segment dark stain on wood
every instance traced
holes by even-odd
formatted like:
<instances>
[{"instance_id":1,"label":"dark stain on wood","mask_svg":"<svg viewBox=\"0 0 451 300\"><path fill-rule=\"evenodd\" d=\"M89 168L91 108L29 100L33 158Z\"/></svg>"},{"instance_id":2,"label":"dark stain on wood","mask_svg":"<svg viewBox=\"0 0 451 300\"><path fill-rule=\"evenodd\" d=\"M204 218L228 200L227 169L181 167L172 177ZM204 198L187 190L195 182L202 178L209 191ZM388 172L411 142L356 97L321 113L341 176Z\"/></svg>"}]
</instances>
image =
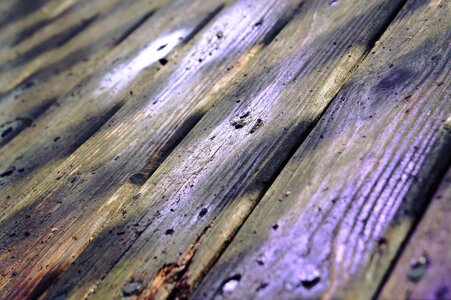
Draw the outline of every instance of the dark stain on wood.
<instances>
[{"instance_id":1,"label":"dark stain on wood","mask_svg":"<svg viewBox=\"0 0 451 300\"><path fill-rule=\"evenodd\" d=\"M392 90L404 84L408 83L411 78L415 77L415 73L412 71L404 67L400 67L400 68L393 69L387 76L382 79L377 83L376 88L381 91Z\"/></svg>"}]
</instances>

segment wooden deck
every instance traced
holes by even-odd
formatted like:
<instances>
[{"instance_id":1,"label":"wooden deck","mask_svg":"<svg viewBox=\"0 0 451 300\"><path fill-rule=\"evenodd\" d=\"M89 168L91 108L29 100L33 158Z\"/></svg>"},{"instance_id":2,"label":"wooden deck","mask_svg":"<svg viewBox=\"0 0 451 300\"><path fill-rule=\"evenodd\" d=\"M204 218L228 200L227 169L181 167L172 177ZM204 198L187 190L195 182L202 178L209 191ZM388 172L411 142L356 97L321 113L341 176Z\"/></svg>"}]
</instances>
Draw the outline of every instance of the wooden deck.
<instances>
[{"instance_id":1,"label":"wooden deck","mask_svg":"<svg viewBox=\"0 0 451 300\"><path fill-rule=\"evenodd\" d=\"M422 299L451 299L451 97L451 2L445 0L1 0L0 11L0 299Z\"/></svg>"}]
</instances>

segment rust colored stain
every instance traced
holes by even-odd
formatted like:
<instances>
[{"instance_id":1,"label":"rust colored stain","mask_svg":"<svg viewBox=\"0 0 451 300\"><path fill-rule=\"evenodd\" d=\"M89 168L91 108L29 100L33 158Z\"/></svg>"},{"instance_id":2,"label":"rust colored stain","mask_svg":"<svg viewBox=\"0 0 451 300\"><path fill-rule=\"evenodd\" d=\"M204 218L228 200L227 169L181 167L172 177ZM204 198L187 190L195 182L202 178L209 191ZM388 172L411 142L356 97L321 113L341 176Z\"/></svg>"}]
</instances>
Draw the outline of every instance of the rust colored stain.
<instances>
[{"instance_id":1,"label":"rust colored stain","mask_svg":"<svg viewBox=\"0 0 451 300\"><path fill-rule=\"evenodd\" d=\"M208 225L194 243L190 245L190 246L186 252L179 256L176 262L163 265L152 280L150 282L148 286L138 298L138 299L151 300L163 298L168 299L188 299L191 289L186 274L194 256L198 248L203 237L211 227Z\"/></svg>"}]
</instances>

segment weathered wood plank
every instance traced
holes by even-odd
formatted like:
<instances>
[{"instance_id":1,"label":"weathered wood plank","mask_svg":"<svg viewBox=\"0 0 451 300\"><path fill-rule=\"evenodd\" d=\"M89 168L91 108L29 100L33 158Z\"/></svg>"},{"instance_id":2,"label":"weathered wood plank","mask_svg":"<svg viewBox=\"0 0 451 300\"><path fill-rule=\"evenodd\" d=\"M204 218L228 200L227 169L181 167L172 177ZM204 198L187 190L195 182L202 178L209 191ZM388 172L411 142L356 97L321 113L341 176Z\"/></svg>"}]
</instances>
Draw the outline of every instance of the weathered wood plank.
<instances>
[{"instance_id":1,"label":"weathered wood plank","mask_svg":"<svg viewBox=\"0 0 451 300\"><path fill-rule=\"evenodd\" d=\"M0 98L0 147L6 144L50 108L79 97L83 97L99 84L95 79L99 80L111 68L129 58L142 48L149 43L152 35L154 37L162 31L173 26L174 22L165 20L166 23L148 20L154 12L166 4L167 0L151 1L150 7L148 1L137 1L130 7L121 12L133 15L133 10L139 8L143 11L135 16L134 22L129 22L124 26L114 21L118 14L127 2L122 3L109 12L114 16L109 18L107 13L104 13L107 21L115 25L107 24L111 28L110 33L98 32L99 37L95 36L97 32L93 32L96 43L98 49L87 48L69 55L57 63L52 61L49 65L42 66L40 70L30 78L26 82ZM88 17L97 14L95 7L91 7L90 13L83 16ZM127 38L127 45L119 44L123 38ZM58 51L65 51L64 47ZM129 38L131 33L134 38ZM113 53L109 53L113 47Z\"/></svg>"},{"instance_id":2,"label":"weathered wood plank","mask_svg":"<svg viewBox=\"0 0 451 300\"><path fill-rule=\"evenodd\" d=\"M10 123L18 116L23 118L33 115L33 110L38 110L50 99L62 96L79 82L82 71L84 76L90 70L95 69L101 59L109 50L117 45L117 40L140 20L142 13L151 13L168 1L153 1L150 6L146 1L139 1L132 6L136 9L140 5L142 12L133 16L133 9L122 9L128 2L124 1L122 5L118 5L117 1L109 1L105 3L101 1L89 1L80 8L68 15L51 23L25 42L32 42L30 46L49 47L49 51L59 52L63 58L55 60L53 56L49 62L46 57L42 58L40 69L25 82L10 92L1 96L0 101L0 124ZM58 39L54 37L67 38L70 33L74 34L74 30L80 27L81 20L91 20L99 22L92 25L95 29L81 36L73 36L75 47L80 39L86 39L90 42L96 41L98 45L93 49L89 47L82 48L72 52L64 46L57 49L50 47L47 40L53 36L56 43ZM114 21L121 9L123 13L130 13L130 21L125 24L119 24ZM22 58L25 54L18 50L8 48L3 50L3 54L13 56L19 51L18 58ZM111 30L107 33L102 30L96 31L99 26L108 25ZM13 79L11 73L4 71L3 76L7 81ZM51 77L53 81L48 82Z\"/></svg>"},{"instance_id":3,"label":"weathered wood plank","mask_svg":"<svg viewBox=\"0 0 451 300\"><path fill-rule=\"evenodd\" d=\"M224 86L233 79L237 70L244 66L254 53L263 47L262 41L269 41L277 22L292 13L298 1L271 1L238 1L222 11L206 28L202 29L214 14L184 39L184 46L165 59L160 59L161 69L155 78L149 82L149 75L156 73L156 67L146 70L139 81L130 88L135 96L95 135L62 162L53 159L46 167L20 181L25 184L12 195L5 194L3 218L1 229L2 249L11 249L11 253L1 261L4 272L0 284L7 298L15 297L18 290L25 295L43 291L53 280L59 276L87 245L95 234L102 230L103 222L107 220L109 213L122 215L117 202L110 202L111 196L122 184L127 183L117 193L127 192L133 196L141 181L151 173L183 136L218 98L213 96ZM72 276L62 286L64 291L66 284L83 286L96 283L89 281L89 277L83 278L84 272L94 272L95 268L88 268L76 276ZM72 139L76 130L67 135L67 140ZM90 291L79 289L83 296ZM27 277L12 276L14 272ZM179 39L178 33L169 37ZM108 272L108 267L98 271ZM134 173L133 180L126 183ZM109 265L115 261L106 261ZM264 17L264 23L259 22ZM199 35L193 36L199 30Z\"/></svg>"},{"instance_id":4,"label":"weathered wood plank","mask_svg":"<svg viewBox=\"0 0 451 300\"><path fill-rule=\"evenodd\" d=\"M29 15L24 15L24 6L26 9L28 5L19 1L10 9L14 10L8 14L15 17L16 21L5 24L0 33L0 43L2 47L0 50L0 61L5 64L5 58L10 57L19 56L23 54L16 46L24 41L26 44L28 39L34 40L35 45L47 39L53 34L56 34L62 30L57 26L66 27L80 22L81 18L89 17L91 13L97 14L99 7L97 2L92 0L92 12L86 9L87 0L66 0L62 1L46 1L41 7L37 7L33 13ZM107 3L103 3L106 5L105 10L108 10L111 6ZM116 4L116 1L112 1L112 5Z\"/></svg>"},{"instance_id":5,"label":"weathered wood plank","mask_svg":"<svg viewBox=\"0 0 451 300\"><path fill-rule=\"evenodd\" d=\"M16 181L36 169L43 166L51 159L62 158L74 151L75 144L79 144L93 133L103 115L112 115L111 109L134 96L129 94L129 87L142 70L154 65L158 60L166 55L175 47L184 41L178 39L195 30L200 20L221 3L216 1L208 2L199 9L195 8L194 4L177 1L170 6L158 12L128 39L126 44L122 44L101 60L77 66L81 68L70 70L77 73L66 78L55 78L55 80L64 81L73 86L72 80L76 81L76 87L65 97L57 97L66 90L64 86L56 89L49 93L39 84L39 88L44 93L35 90L26 94L26 98L32 96L41 100L29 107L29 111L41 112L43 105L47 110L43 117L22 133L6 147L0 150L0 154L3 159L0 163L0 173L13 169L18 170L24 168L23 172L14 172L9 176L0 179L0 185L5 185ZM175 8L185 9L191 14L190 18L182 16L178 17ZM9 106L12 116L18 104L11 101ZM157 66L146 75L147 82L158 68ZM48 146L54 144L54 138L63 139L54 147ZM51 81L44 86L50 89L56 81ZM4 125L4 131L13 125ZM165 49L157 50L161 45L165 45ZM95 72L86 77L86 72Z\"/></svg>"},{"instance_id":6,"label":"weathered wood plank","mask_svg":"<svg viewBox=\"0 0 451 300\"><path fill-rule=\"evenodd\" d=\"M86 170L97 169L99 163L116 165L114 158L118 155L104 150L95 159L92 154L96 148L105 147L105 142L109 140L117 141L125 150L132 140L147 140L142 135L151 133L141 126L145 121L136 121L122 136L110 134L121 129L123 121L141 109L145 105L152 105L156 101L150 93L157 94L158 88L168 93L174 81L179 81L188 86L197 84L186 78L187 74L197 78L196 70L204 66L187 58L182 66L172 64L162 67L158 61L168 50L187 39L205 19L209 19L212 12L217 13L222 6L223 1L211 0L200 5L186 1L184 6L172 6L165 10L174 20L173 24L167 22L168 14L163 14L158 18L152 18L158 22L149 24L161 29L163 33L157 31L153 33L154 41L134 53L111 69L109 67L82 84L80 89L71 94L47 113L4 148L0 149L2 173L7 175L0 177L3 188L0 192L4 200L1 205L6 209L0 212L2 220L12 215L21 208L27 205L27 201L36 200L62 187L68 179L69 173L77 172L74 168L74 159ZM184 47L170 56L171 61L175 62L181 58L218 52L219 46L211 42L211 32L195 45L184 43ZM185 115L193 108L186 105L186 111L180 112L183 120L176 118L171 122L175 140L158 140L156 149L142 149L142 151L157 151L156 156L161 155L168 144L175 143L180 133L176 130L180 125L184 131L183 119L192 122L200 116ZM125 101L132 100L123 110L122 114L112 119L97 138L88 146L67 160L63 166L58 167L60 163L97 130ZM136 156L134 163L146 164L146 158L153 156L146 153L141 156ZM151 113L171 114L175 108L164 107ZM50 172L56 172L57 184L51 176L46 183L41 182L41 177L47 177ZM179 15L175 7L191 13L190 19ZM180 102L184 101L183 95L169 93L166 97L177 97ZM135 125L145 133L138 132L131 135L127 133L135 130ZM265 32L256 31L255 39L261 38ZM159 48L166 43L168 48L160 53ZM196 101L201 101L203 95L201 90ZM229 62L233 63L239 52L236 57L230 55ZM250 47L259 41L249 40ZM152 122L160 122L167 119L161 115L161 119ZM135 171L132 166L128 166L130 173ZM128 155L137 155L130 149ZM63 173L66 181L59 180ZM226 56L226 52L219 52L220 55ZM236 51L247 51L244 47ZM160 130L159 126L154 126L156 131ZM205 85L204 90L212 90ZM136 147L145 147L139 143ZM36 188L37 183L43 188ZM200 107L198 114L203 113ZM221 74L226 73L224 67ZM125 176L117 174L118 178ZM169 101L173 106L178 105ZM128 160L121 163L128 164Z\"/></svg>"},{"instance_id":7,"label":"weathered wood plank","mask_svg":"<svg viewBox=\"0 0 451 300\"><path fill-rule=\"evenodd\" d=\"M69 226L78 230L69 229L80 241L86 233L95 235L86 249L50 292L49 297L69 293L69 298L78 299L91 291L94 298L105 299L140 293L141 297L160 298L182 296L203 274L227 242L228 238L239 226L310 126L320 115L347 78L349 73L367 52L375 39L402 2L378 1L369 6L367 2L343 1L338 5L331 6L328 1L308 1L297 10L297 15L273 42L268 38L264 40L265 46L245 68L238 72L237 83L229 86L217 96L223 99L200 122L180 145L141 188L130 183L122 187L112 196L96 196L95 201L71 208L83 214ZM259 17L251 25L260 27L271 20L266 15L261 22ZM57 249L68 251L67 240L61 239ZM193 259L196 250L202 252L202 260ZM62 222L57 220L55 228L69 228ZM132 176L132 183L141 184L139 176ZM251 2L238 2L239 7L243 9ZM237 9L232 7L230 11L223 11L226 17ZM218 227L213 223L210 233L208 224L220 220ZM93 232L92 227L97 227L101 231ZM250 6L249 11L261 11ZM38 265L45 264L49 259L41 261ZM180 90L171 88L172 94Z\"/></svg>"},{"instance_id":8,"label":"weathered wood plank","mask_svg":"<svg viewBox=\"0 0 451 300\"><path fill-rule=\"evenodd\" d=\"M450 132L450 45L449 1L407 1L406 6L332 103L307 139L301 146L245 223L195 294L194 299L211 299L217 297L231 299L366 299L372 296L425 201L432 185L445 171L450 162L451 137ZM243 205L243 198L238 198L215 224L223 224L224 233ZM190 269L203 264L207 247L191 261ZM206 236L205 243L211 247L220 239Z\"/></svg>"},{"instance_id":9,"label":"weathered wood plank","mask_svg":"<svg viewBox=\"0 0 451 300\"><path fill-rule=\"evenodd\" d=\"M38 0L34 1L22 0L5 0L0 3L0 39L2 46L6 46L9 44L4 44L5 38L16 36L17 32L23 31L25 29L39 24L42 22L56 17L62 13L74 4L80 0Z\"/></svg>"},{"instance_id":10,"label":"weathered wood plank","mask_svg":"<svg viewBox=\"0 0 451 300\"><path fill-rule=\"evenodd\" d=\"M158 7L158 2L139 0L131 2L115 0L97 0L88 2L81 9L73 11L74 16L59 19L42 30L43 33L27 39L12 49L7 48L0 56L3 71L0 75L0 94L7 93L32 76L43 69L50 68L57 69L58 62L65 61L66 68L69 60L81 60L113 43L133 24L151 11ZM123 31L118 34L116 30Z\"/></svg>"},{"instance_id":11,"label":"weathered wood plank","mask_svg":"<svg viewBox=\"0 0 451 300\"><path fill-rule=\"evenodd\" d=\"M394 270L389 276L388 281L383 288L379 298L384 299L449 299L451 295L450 277L451 271L451 241L449 238L449 231L451 228L451 220L449 216L451 212L451 168L439 188L421 221L413 234L407 242L407 246L403 252Z\"/></svg>"}]
</instances>

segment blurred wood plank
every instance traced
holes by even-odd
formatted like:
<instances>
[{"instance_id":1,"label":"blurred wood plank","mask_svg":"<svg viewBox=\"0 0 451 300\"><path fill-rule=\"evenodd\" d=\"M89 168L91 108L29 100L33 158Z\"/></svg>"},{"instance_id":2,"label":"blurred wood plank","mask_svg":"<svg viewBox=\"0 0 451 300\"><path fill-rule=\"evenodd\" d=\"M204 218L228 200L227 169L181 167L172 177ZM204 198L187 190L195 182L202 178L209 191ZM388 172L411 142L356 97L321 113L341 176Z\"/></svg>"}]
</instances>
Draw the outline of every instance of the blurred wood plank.
<instances>
[{"instance_id":1,"label":"blurred wood plank","mask_svg":"<svg viewBox=\"0 0 451 300\"><path fill-rule=\"evenodd\" d=\"M173 86L172 80L179 80L188 86L195 83L185 79L187 75L197 76L196 71L205 67L196 60L185 59L185 56L204 55L219 49L218 45L210 43L212 32L193 44L189 39L215 15L220 11L224 1L211 0L200 3L188 1L178 1L151 19L149 24L145 24L142 30L129 42L112 53L105 62L107 66L86 79L71 94L57 102L53 107L32 126L28 128L0 151L0 156L4 159L0 162L1 172L9 175L0 177L0 183L3 187L0 194L4 200L1 205L6 209L0 212L2 221L27 205L27 201L36 200L62 187L65 181L59 181L57 185L52 177L46 183L41 182L41 178L52 172L57 172L55 177L59 178L61 174L77 173L74 167L73 160L77 161L85 170L96 169L100 161L114 163L115 154L102 151L98 156L90 157L94 147L105 147L103 137L116 141L123 147L127 147L130 140L137 139L135 135L129 136L125 133L122 139L110 133L122 127L125 120L145 105L153 105L155 101L148 93L156 93L158 89L167 90ZM101 135L91 145L69 159L59 168L60 164L91 136L128 100L132 100L123 110L121 115L110 121L111 125L105 126ZM167 58L173 60L170 65L162 66L161 61L170 51L180 43L184 46ZM181 16L177 9L185 10L192 17ZM176 129L183 122L176 118L172 122ZM145 34L151 41L144 44L140 40ZM169 113L174 109L163 107L162 112ZM176 66L176 61L185 60L183 66ZM145 164L147 155L136 163ZM177 94L178 100L184 103L184 98ZM129 125L131 132L138 123ZM229 60L231 65L236 57L231 56ZM158 30L149 32L146 28L153 28ZM255 38L262 37L265 32L261 32ZM162 141L165 145L176 141ZM229 53L216 51L225 56ZM134 155L133 151L129 149L129 155ZM42 185L40 189L36 188L36 184ZM90 167L88 161L96 165ZM224 67L220 74L226 73ZM123 180L123 175L116 175ZM127 49L132 51L127 55ZM150 134L144 130L143 134ZM172 19L173 23L166 20Z\"/></svg>"},{"instance_id":2,"label":"blurred wood plank","mask_svg":"<svg viewBox=\"0 0 451 300\"><path fill-rule=\"evenodd\" d=\"M230 237L239 227L262 194L311 126L316 121L355 67L367 53L378 36L403 2L378 1L369 6L366 2L344 1L332 7L328 1L308 1L293 11L294 15L278 23L287 26L276 36L264 39L262 48L245 67L237 71L237 77L216 96L221 100L207 114L145 183L147 168L131 176L131 180L112 195L102 199L103 206L99 203L82 208L84 215L75 221L79 229L75 234L79 241L81 233L95 226L99 228L91 242L48 294L54 296L68 292L63 287L79 282L69 293L68 298L76 299L82 297L91 289L93 298L108 299L131 295L147 298L184 298L202 277L202 274L220 253ZM270 21L274 11L262 18L255 18L251 24L260 28ZM222 13L226 15L249 6L250 2L238 2L235 7ZM202 252L198 260L192 258L196 251ZM222 30L221 39L227 37L227 32ZM276 7L274 3L268 2L268 7ZM171 93L180 91L172 86ZM250 11L262 11L251 6ZM54 225L60 229L68 226Z\"/></svg>"},{"instance_id":3,"label":"blurred wood plank","mask_svg":"<svg viewBox=\"0 0 451 300\"><path fill-rule=\"evenodd\" d=\"M79 24L82 19L91 17L98 13L107 11L117 3L117 1L112 1L108 3L97 0L91 1L91 10L88 9L90 3L85 0L42 1L35 1L37 6L31 14L25 14L30 10L29 6L34 6L20 0L9 9L13 10L8 14L9 22L5 24L0 32L0 43L2 47L0 50L0 60L2 64L2 70L4 67L3 63L8 62L8 58L18 57L31 48L38 45L53 35L55 35L76 24ZM21 47L16 47L22 43L26 44ZM11 21L12 17L16 21Z\"/></svg>"},{"instance_id":4,"label":"blurred wood plank","mask_svg":"<svg viewBox=\"0 0 451 300\"><path fill-rule=\"evenodd\" d=\"M50 179L41 190L34 188L41 181L40 177L51 172L97 131L127 100L138 103L130 104L127 112L122 115L127 117L138 105L143 105L148 99L146 93L160 85L164 85L171 72L163 69L159 60L170 54L178 46L183 45L181 52L195 51L192 44L185 44L183 40L196 31L199 25L223 4L220 0L204 1L201 7L198 2L186 1L178 1L160 11L152 18L124 44L113 51L102 61L97 64L98 69L91 75L83 79L69 95L57 100L53 106L31 126L0 150L0 155L3 159L0 163L2 173L15 170L9 174L0 178L0 183L3 187L0 193L5 200L2 204L9 209L1 211L2 219L11 215L26 204L27 198L17 201L21 195L35 189L36 194L32 196L36 199L62 187L53 183L54 178ZM87 148L84 153L76 154L81 165L93 150ZM66 174L75 171L71 162L57 171ZM181 16L176 8L186 11L192 17ZM111 129L111 125L103 129L106 135ZM95 141L101 145L103 141L99 138ZM123 118L117 118L118 122L122 122ZM9 195L16 195L10 199Z\"/></svg>"},{"instance_id":5,"label":"blurred wood plank","mask_svg":"<svg viewBox=\"0 0 451 300\"><path fill-rule=\"evenodd\" d=\"M427 201L432 186L446 170L450 163L451 135L451 110L449 90L450 80L450 24L447 17L450 11L450 2L413 0L408 2L329 107L324 115L267 192L196 292L194 299L212 299L216 297L231 299L368 299L372 296L409 230ZM234 209L222 210L224 220L216 219L215 226L227 228L245 201L238 197L238 201L227 204ZM206 236L206 242L210 247L220 242L218 238ZM206 251L196 253L199 264L203 262ZM196 264L195 256L189 268Z\"/></svg>"},{"instance_id":6,"label":"blurred wood plank","mask_svg":"<svg viewBox=\"0 0 451 300\"><path fill-rule=\"evenodd\" d=\"M14 38L17 33L22 31L26 28L30 28L48 20L54 19L73 5L81 0L37 0L33 1L23 0L4 0L0 2L0 39L2 46L6 46L9 44L5 44L5 38Z\"/></svg>"},{"instance_id":7,"label":"blurred wood plank","mask_svg":"<svg viewBox=\"0 0 451 300\"><path fill-rule=\"evenodd\" d=\"M42 29L42 34L32 36L12 48L8 47L0 53L1 68L0 79L0 94L6 94L21 84L25 82L25 88L30 84L24 81L32 78L34 74L48 68L57 69L55 65L62 61L67 65L69 60L81 60L88 57L88 53L92 54L114 44L119 37L144 16L157 8L166 1L152 1L138 0L132 1L106 0L86 1L86 4L79 9L73 11L73 15L66 18L60 18L48 26Z\"/></svg>"},{"instance_id":8,"label":"blurred wood plank","mask_svg":"<svg viewBox=\"0 0 451 300\"><path fill-rule=\"evenodd\" d=\"M432 200L425 214L418 225L413 234L407 242L407 246L402 252L400 259L396 263L394 270L388 277L388 282L384 285L379 299L449 299L451 296L451 283L450 279L451 271L451 241L449 237L449 232L451 228L451 220L449 217L451 213L451 169L450 169Z\"/></svg>"},{"instance_id":9,"label":"blurred wood plank","mask_svg":"<svg viewBox=\"0 0 451 300\"><path fill-rule=\"evenodd\" d=\"M113 6L95 2L91 6L89 1L80 9L49 25L50 28L45 28L37 32L35 38L43 42L36 47L44 51L30 62L26 62L26 57L18 56L19 61L23 58L25 65L19 65L24 68L39 61L26 81L0 97L0 147L5 145L24 129L29 126L56 102L60 104L64 101L61 99L70 92L78 93L87 89L78 85L87 83L80 81L93 72L101 73L98 69L104 69L123 56L130 52L137 51L135 47L142 45L149 41L144 34L140 39L135 38L128 46L121 45L117 51L118 43L146 21L157 10L166 4L167 0L160 0L151 2L139 0L127 7L127 2ZM7 68L4 64L1 72L6 82L18 79ZM73 45L61 45L55 48L50 44L61 42L69 38L68 43ZM116 21L122 13L129 15L121 22ZM6 48L6 52L15 53L14 49ZM53 34L48 40L46 32ZM113 48L115 54L108 54ZM34 51L40 52L36 48L30 47ZM50 47L47 53L45 47ZM113 0L108 4L115 4ZM78 86L78 90L73 89Z\"/></svg>"}]
</instances>

